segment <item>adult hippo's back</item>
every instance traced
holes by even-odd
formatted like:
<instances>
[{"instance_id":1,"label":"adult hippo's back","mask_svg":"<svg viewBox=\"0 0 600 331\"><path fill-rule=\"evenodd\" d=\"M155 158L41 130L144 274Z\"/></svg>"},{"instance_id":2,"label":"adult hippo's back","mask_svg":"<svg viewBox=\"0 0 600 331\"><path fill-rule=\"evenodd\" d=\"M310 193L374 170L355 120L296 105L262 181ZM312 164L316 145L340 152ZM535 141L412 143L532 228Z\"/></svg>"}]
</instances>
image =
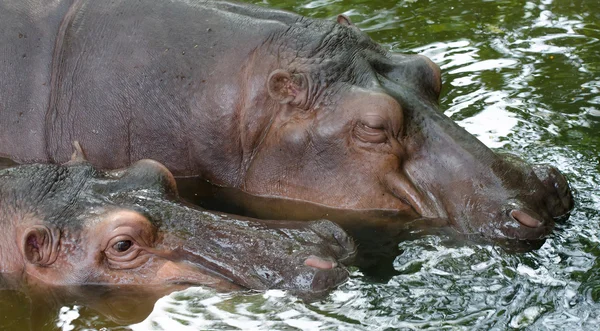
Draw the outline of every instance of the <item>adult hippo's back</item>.
<instances>
[{"instance_id":1,"label":"adult hippo's back","mask_svg":"<svg viewBox=\"0 0 600 331\"><path fill-rule=\"evenodd\" d=\"M35 1L3 0L0 4L0 124L0 154L24 162L42 161L63 162L69 159L72 141L79 140L92 163L102 168L120 168L146 157L162 162L177 176L200 176L215 184L236 188L252 194L301 200L347 210L393 210L405 219L430 218L446 219L463 233L479 233L485 236L530 239L543 237L553 228L554 218L567 214L573 204L568 183L554 167L529 165L514 157L496 154L440 112L437 103L441 87L440 69L424 56L388 53L342 15L335 21L316 20L281 11L218 1L87 1Z\"/></svg>"}]
</instances>

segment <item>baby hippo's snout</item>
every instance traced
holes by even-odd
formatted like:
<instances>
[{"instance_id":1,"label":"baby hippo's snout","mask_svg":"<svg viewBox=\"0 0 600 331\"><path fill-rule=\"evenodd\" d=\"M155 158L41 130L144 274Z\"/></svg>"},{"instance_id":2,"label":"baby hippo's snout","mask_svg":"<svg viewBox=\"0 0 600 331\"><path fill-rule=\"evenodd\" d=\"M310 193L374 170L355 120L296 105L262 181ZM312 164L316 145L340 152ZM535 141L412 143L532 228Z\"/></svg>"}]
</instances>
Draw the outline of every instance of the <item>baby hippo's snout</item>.
<instances>
[{"instance_id":1,"label":"baby hippo's snout","mask_svg":"<svg viewBox=\"0 0 600 331\"><path fill-rule=\"evenodd\" d=\"M307 222L299 221L274 221L249 219L245 221L223 218L214 230L207 228L201 234L203 239L198 238L190 243L189 251L195 251L194 262L207 266L237 284L247 288L260 290L275 289L286 290L306 300L320 297L347 280L349 273L344 266L352 262L356 254L356 247L352 239L335 223L323 220Z\"/></svg>"},{"instance_id":2,"label":"baby hippo's snout","mask_svg":"<svg viewBox=\"0 0 600 331\"><path fill-rule=\"evenodd\" d=\"M309 226L320 239L322 242L327 243L327 249L323 250L320 254L310 255L304 261L304 265L307 269L308 274L312 276L310 283L302 286L309 286L310 290L308 295L301 292L297 292L306 299L311 299L325 293L347 280L348 276L348 272L343 265L351 263L354 259L356 255L356 246L352 238L345 233L339 226L329 221L322 220L313 222ZM299 279L299 284L303 283L303 279Z\"/></svg>"},{"instance_id":3,"label":"baby hippo's snout","mask_svg":"<svg viewBox=\"0 0 600 331\"><path fill-rule=\"evenodd\" d=\"M352 263L356 255L356 246L353 239L335 223L325 220L321 220L317 221L310 222L309 228L313 230L313 232L319 236L323 242L327 243L336 260L343 264L348 264ZM320 266L314 266L322 269L327 269L322 262L320 263L315 260L306 260L307 265L314 263L318 264ZM337 265L332 265L331 268L335 267Z\"/></svg>"},{"instance_id":4,"label":"baby hippo's snout","mask_svg":"<svg viewBox=\"0 0 600 331\"><path fill-rule=\"evenodd\" d=\"M352 262L356 254L356 247L354 241L337 225L329 221L321 220L308 223L307 231L289 233L293 239L303 244L298 256L302 256L294 268L297 274L292 279L289 290L305 299L312 299L321 296L347 280L348 272L344 266Z\"/></svg>"}]
</instances>

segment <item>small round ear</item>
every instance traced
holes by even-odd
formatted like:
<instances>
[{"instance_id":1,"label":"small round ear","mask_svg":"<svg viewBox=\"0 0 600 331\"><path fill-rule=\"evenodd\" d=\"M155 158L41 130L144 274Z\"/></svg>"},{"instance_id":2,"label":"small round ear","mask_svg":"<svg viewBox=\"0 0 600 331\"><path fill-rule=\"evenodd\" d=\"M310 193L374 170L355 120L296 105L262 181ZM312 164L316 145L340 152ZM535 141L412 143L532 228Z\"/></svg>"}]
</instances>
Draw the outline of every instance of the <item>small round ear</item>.
<instances>
[{"instance_id":1,"label":"small round ear","mask_svg":"<svg viewBox=\"0 0 600 331\"><path fill-rule=\"evenodd\" d=\"M352 26L354 25L351 21L349 17L343 14L339 14L337 17L337 20L338 24L345 26Z\"/></svg>"},{"instance_id":2,"label":"small round ear","mask_svg":"<svg viewBox=\"0 0 600 331\"><path fill-rule=\"evenodd\" d=\"M268 92L271 97L272 98L280 103L284 104L288 103L297 106L302 104L306 101L307 95L307 87L308 85L305 76L301 74L290 74L287 70L278 69L269 74L267 85Z\"/></svg>"},{"instance_id":3,"label":"small round ear","mask_svg":"<svg viewBox=\"0 0 600 331\"><path fill-rule=\"evenodd\" d=\"M166 194L177 197L178 193L176 181L172 173L168 169L167 167L157 161L149 159L143 159L136 162L122 172L120 179L115 185L121 190L152 189L164 190Z\"/></svg>"},{"instance_id":4,"label":"small round ear","mask_svg":"<svg viewBox=\"0 0 600 331\"><path fill-rule=\"evenodd\" d=\"M31 264L45 267L50 265L56 261L58 254L58 238L53 237L58 234L58 230L53 234L47 227L38 225L28 228L24 233L22 241L22 245L23 255L26 261Z\"/></svg>"},{"instance_id":5,"label":"small round ear","mask_svg":"<svg viewBox=\"0 0 600 331\"><path fill-rule=\"evenodd\" d=\"M78 141L73 141L73 148L74 150L70 160L64 165L69 165L87 162L87 160L80 144Z\"/></svg>"}]
</instances>

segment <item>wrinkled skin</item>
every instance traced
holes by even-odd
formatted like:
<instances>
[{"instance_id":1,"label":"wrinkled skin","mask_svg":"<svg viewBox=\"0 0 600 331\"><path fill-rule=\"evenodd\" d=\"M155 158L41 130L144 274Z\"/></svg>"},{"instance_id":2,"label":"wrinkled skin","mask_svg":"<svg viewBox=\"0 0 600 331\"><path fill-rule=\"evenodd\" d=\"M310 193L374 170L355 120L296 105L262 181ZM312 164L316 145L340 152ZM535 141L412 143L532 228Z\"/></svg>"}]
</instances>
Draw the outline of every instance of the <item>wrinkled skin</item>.
<instances>
[{"instance_id":1,"label":"wrinkled skin","mask_svg":"<svg viewBox=\"0 0 600 331\"><path fill-rule=\"evenodd\" d=\"M156 1L142 5L131 1L57 1L42 11L41 1L4 0L0 5L0 44L13 46L0 55L0 102L2 122L0 154L22 162L42 161L63 162L69 158L71 141L80 140L92 163L107 169L127 166L138 159L153 158L165 164L176 176L197 176L216 185L234 188L256 195L304 201L344 210L390 210L405 220L442 218L461 233L493 239L541 239L552 230L555 219L567 214L574 205L568 183L556 168L549 166L532 166L517 158L495 153L440 112L437 105L442 83L439 67L423 56L389 53L341 15L336 21L313 20L282 11L216 1Z\"/></svg>"},{"instance_id":2,"label":"wrinkled skin","mask_svg":"<svg viewBox=\"0 0 600 331\"><path fill-rule=\"evenodd\" d=\"M86 285L164 287L179 285L204 285L222 290L253 289L285 289L309 300L322 295L347 279L348 274L341 263L350 261L356 252L353 242L337 225L328 221L303 222L281 221L263 221L212 213L187 206L178 200L174 177L163 165L151 160L142 160L123 170L108 172L98 171L85 161L77 160L64 165L24 165L0 171L0 220L3 230L0 234L0 274L19 276L11 281L31 286L79 286Z\"/></svg>"}]
</instances>

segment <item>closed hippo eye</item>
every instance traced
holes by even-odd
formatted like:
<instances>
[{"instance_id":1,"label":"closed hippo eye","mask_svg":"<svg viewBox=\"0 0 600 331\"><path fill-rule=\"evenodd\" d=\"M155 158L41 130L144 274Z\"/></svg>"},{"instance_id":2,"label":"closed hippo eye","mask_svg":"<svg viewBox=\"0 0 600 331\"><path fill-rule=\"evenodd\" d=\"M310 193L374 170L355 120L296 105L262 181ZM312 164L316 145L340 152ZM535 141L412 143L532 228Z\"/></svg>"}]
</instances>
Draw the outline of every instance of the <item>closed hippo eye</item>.
<instances>
[{"instance_id":1,"label":"closed hippo eye","mask_svg":"<svg viewBox=\"0 0 600 331\"><path fill-rule=\"evenodd\" d=\"M360 89L351 89L352 94L344 99L344 103L340 106L343 111L354 117L351 125L353 125L352 134L358 144L363 143L363 147L369 148L378 146L383 148L394 145L393 140L401 134L403 122L403 117L402 110L398 102L389 96L379 92L368 91ZM364 142L369 145L364 147Z\"/></svg>"},{"instance_id":2,"label":"closed hippo eye","mask_svg":"<svg viewBox=\"0 0 600 331\"><path fill-rule=\"evenodd\" d=\"M354 131L354 135L360 140L367 143L379 144L384 143L388 141L388 135L386 131L385 127L379 125L367 124L360 121L355 127Z\"/></svg>"}]
</instances>

